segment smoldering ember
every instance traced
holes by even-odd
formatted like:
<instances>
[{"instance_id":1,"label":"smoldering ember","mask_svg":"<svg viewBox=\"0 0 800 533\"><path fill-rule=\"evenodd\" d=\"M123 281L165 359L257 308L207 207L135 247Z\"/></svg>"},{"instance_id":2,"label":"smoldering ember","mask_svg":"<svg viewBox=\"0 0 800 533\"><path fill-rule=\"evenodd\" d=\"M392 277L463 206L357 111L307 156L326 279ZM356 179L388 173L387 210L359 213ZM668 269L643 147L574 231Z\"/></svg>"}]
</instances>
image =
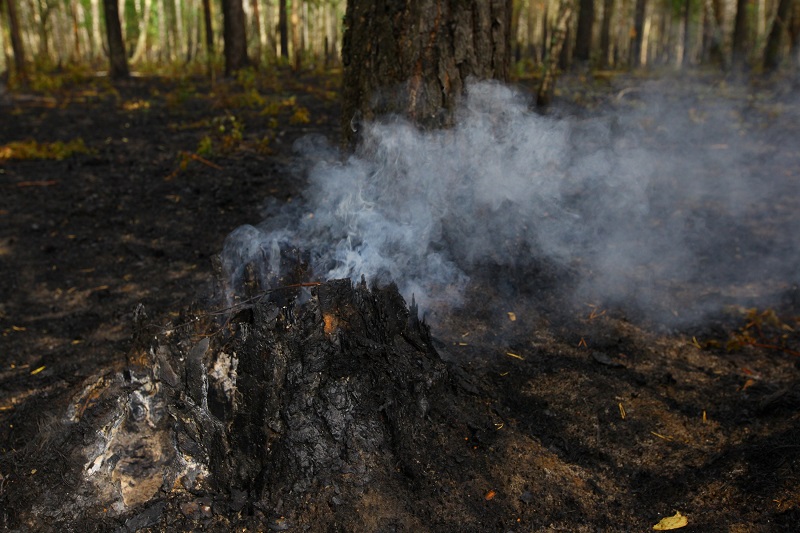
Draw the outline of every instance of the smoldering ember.
<instances>
[{"instance_id":1,"label":"smoldering ember","mask_svg":"<svg viewBox=\"0 0 800 533\"><path fill-rule=\"evenodd\" d=\"M486 531L794 531L800 518L800 186L800 111L796 74L750 75L741 70L655 72L579 68L555 78L561 46L578 57L581 39L567 43L568 4L547 24L553 43L530 77L523 57L511 82L476 80L512 76L486 70L455 31L453 47L408 46L427 70L431 54L458 97L444 94L434 115L426 107L437 84L402 70L418 64L398 51L396 70L380 63L375 47L355 48L360 37L382 35L377 4L349 1L347 21L372 32L346 38L344 94L354 95L382 76L412 76L366 100L339 102L341 79L333 52L313 57L310 40L291 44L291 60L254 70L226 44L226 79L204 75L222 65L199 62L200 74L127 76L125 47L106 77L59 71L17 83L0 101L0 242L2 346L0 390L0 526L11 531L309 531L313 532ZM503 54L504 17L478 15L513 3L471 3L476 34L484 23L492 27L491 58ZM134 43L133 64L157 50L131 23L123 36L107 33L108 52ZM380 76L352 78L355 64L372 64ZM163 39L179 48L181 31L164 28ZM408 20L395 13L396 33L406 35ZM106 21L136 17L126 8ZM388 31L376 48L393 45ZM311 57L332 62L312 69Z\"/></svg>"}]
</instances>

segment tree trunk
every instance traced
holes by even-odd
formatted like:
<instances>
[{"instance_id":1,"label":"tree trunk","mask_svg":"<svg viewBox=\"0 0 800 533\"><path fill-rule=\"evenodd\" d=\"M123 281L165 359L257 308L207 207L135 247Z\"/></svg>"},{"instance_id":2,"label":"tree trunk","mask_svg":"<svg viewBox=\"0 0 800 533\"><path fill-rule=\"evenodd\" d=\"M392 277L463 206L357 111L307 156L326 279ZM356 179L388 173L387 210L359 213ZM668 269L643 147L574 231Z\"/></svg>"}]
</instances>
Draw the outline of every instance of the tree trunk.
<instances>
[{"instance_id":1,"label":"tree trunk","mask_svg":"<svg viewBox=\"0 0 800 533\"><path fill-rule=\"evenodd\" d=\"M542 37L541 44L541 59L544 63L547 59L547 55L549 48L549 28L548 24L549 16L549 1L545 1L544 5L541 28L541 33Z\"/></svg>"},{"instance_id":2,"label":"tree trunk","mask_svg":"<svg viewBox=\"0 0 800 533\"><path fill-rule=\"evenodd\" d=\"M747 12L748 0L737 0L736 5L736 15L734 24L733 45L733 62L734 66L740 67L746 62L748 50L748 34L749 30L748 25L748 16Z\"/></svg>"},{"instance_id":3,"label":"tree trunk","mask_svg":"<svg viewBox=\"0 0 800 533\"><path fill-rule=\"evenodd\" d=\"M195 37L197 30L197 16L198 12L195 4L193 0L189 0L184 11L184 27L186 48L184 57L186 65L187 64L191 63L196 53L196 44Z\"/></svg>"},{"instance_id":4,"label":"tree trunk","mask_svg":"<svg viewBox=\"0 0 800 533\"><path fill-rule=\"evenodd\" d=\"M780 0L775 18L774 18L764 53L763 66L766 71L773 71L779 66L781 57L781 46L783 41L783 37L787 32L792 14L792 0Z\"/></svg>"},{"instance_id":5,"label":"tree trunk","mask_svg":"<svg viewBox=\"0 0 800 533\"><path fill-rule=\"evenodd\" d=\"M166 20L166 0L156 0L158 6L159 1L161 2L161 11L157 20L158 22L158 37L157 42L159 49L159 58L161 62L171 62L171 49Z\"/></svg>"},{"instance_id":6,"label":"tree trunk","mask_svg":"<svg viewBox=\"0 0 800 533\"><path fill-rule=\"evenodd\" d=\"M289 55L288 50L288 31L287 8L287 0L279 0L279 19L280 49L280 53L281 57L288 59Z\"/></svg>"},{"instance_id":7,"label":"tree trunk","mask_svg":"<svg viewBox=\"0 0 800 533\"><path fill-rule=\"evenodd\" d=\"M537 32L539 17L538 19L539 10L534 8L531 1L528 3L526 16L527 26L527 34L526 38L527 42L527 48L526 53L528 57L533 59L537 63L542 60L542 53L540 49L537 45ZM546 16L546 8L542 8L542 17Z\"/></svg>"},{"instance_id":8,"label":"tree trunk","mask_svg":"<svg viewBox=\"0 0 800 533\"><path fill-rule=\"evenodd\" d=\"M248 65L245 19L242 0L222 0L223 20L223 32L225 63L225 75L229 76Z\"/></svg>"},{"instance_id":9,"label":"tree trunk","mask_svg":"<svg viewBox=\"0 0 800 533\"><path fill-rule=\"evenodd\" d=\"M259 62L262 60L263 49L265 44L265 39L263 38L259 0L251 0L250 2L252 15L251 30L255 39L256 46L255 57L257 57Z\"/></svg>"},{"instance_id":10,"label":"tree trunk","mask_svg":"<svg viewBox=\"0 0 800 533\"><path fill-rule=\"evenodd\" d=\"M601 55L600 64L603 67L608 67L610 60L611 36L611 24L614 12L614 0L603 0L603 17L601 25L600 44Z\"/></svg>"},{"instance_id":11,"label":"tree trunk","mask_svg":"<svg viewBox=\"0 0 800 533\"><path fill-rule=\"evenodd\" d=\"M560 5L556 20L551 32L551 42L546 53L544 74L539 88L537 94L537 106L542 107L549 106L552 101L556 84L558 67L568 32L569 24L573 10L572 3L568 0L563 0Z\"/></svg>"},{"instance_id":12,"label":"tree trunk","mask_svg":"<svg viewBox=\"0 0 800 533\"><path fill-rule=\"evenodd\" d=\"M205 32L206 57L208 74L213 82L214 72L213 61L215 52L214 49L214 33L212 21L212 13L211 0L202 0Z\"/></svg>"},{"instance_id":13,"label":"tree trunk","mask_svg":"<svg viewBox=\"0 0 800 533\"><path fill-rule=\"evenodd\" d=\"M182 8L183 2L180 0L173 0L173 4L172 4L174 16L172 28L174 33L174 41L175 55L179 60L183 57L188 47L184 45L186 40L186 34L184 30Z\"/></svg>"},{"instance_id":14,"label":"tree trunk","mask_svg":"<svg viewBox=\"0 0 800 533\"><path fill-rule=\"evenodd\" d=\"M682 56L680 59L680 64L684 67L688 65L690 61L690 55L689 51L690 45L690 24L691 4L691 0L685 0L683 18L683 45Z\"/></svg>"},{"instance_id":15,"label":"tree trunk","mask_svg":"<svg viewBox=\"0 0 800 533\"><path fill-rule=\"evenodd\" d=\"M574 58L579 61L588 61L590 58L590 53L592 49L592 33L595 15L595 11L594 0L579 0L579 8L576 33L576 39L574 53Z\"/></svg>"},{"instance_id":16,"label":"tree trunk","mask_svg":"<svg viewBox=\"0 0 800 533\"><path fill-rule=\"evenodd\" d=\"M34 19L37 27L38 35L38 45L35 55L39 61L48 61L51 59L50 54L50 37L47 25L49 13L49 8L40 2L36 2L32 4L34 11ZM0 16L2 16L3 2L4 1L0 0Z\"/></svg>"},{"instance_id":17,"label":"tree trunk","mask_svg":"<svg viewBox=\"0 0 800 533\"><path fill-rule=\"evenodd\" d=\"M109 51L110 67L109 74L112 79L120 79L127 78L129 74L127 59L122 36L118 7L118 0L103 0L106 23L106 32Z\"/></svg>"},{"instance_id":18,"label":"tree trunk","mask_svg":"<svg viewBox=\"0 0 800 533\"><path fill-rule=\"evenodd\" d=\"M135 49L132 57L130 61L134 64L138 63L141 59L145 52L147 47L147 41L148 27L151 9L151 0L144 0L143 13L140 25L140 29ZM163 18L163 13L158 16Z\"/></svg>"},{"instance_id":19,"label":"tree trunk","mask_svg":"<svg viewBox=\"0 0 800 533\"><path fill-rule=\"evenodd\" d=\"M292 56L293 60L293 67L295 70L299 70L301 61L301 52L302 48L301 43L299 6L299 0L292 0L291 17Z\"/></svg>"},{"instance_id":20,"label":"tree trunk","mask_svg":"<svg viewBox=\"0 0 800 533\"><path fill-rule=\"evenodd\" d=\"M18 81L23 84L27 84L27 68L24 49L22 41L16 4L16 0L6 0L9 33L14 57L15 74Z\"/></svg>"},{"instance_id":21,"label":"tree trunk","mask_svg":"<svg viewBox=\"0 0 800 533\"><path fill-rule=\"evenodd\" d=\"M514 62L518 62L521 60L522 52L522 43L520 37L520 31L519 31L522 12L525 2L523 1L518 1L513 3L510 32L511 36Z\"/></svg>"},{"instance_id":22,"label":"tree trunk","mask_svg":"<svg viewBox=\"0 0 800 533\"><path fill-rule=\"evenodd\" d=\"M789 28L790 44L790 54L797 66L800 66L800 2L795 2L793 11L792 20Z\"/></svg>"},{"instance_id":23,"label":"tree trunk","mask_svg":"<svg viewBox=\"0 0 800 533\"><path fill-rule=\"evenodd\" d=\"M3 4L4 3L0 2L0 102L2 101L3 93L6 88L10 59L10 54L6 54L7 46L5 36L6 36L5 25L6 25Z\"/></svg>"},{"instance_id":24,"label":"tree trunk","mask_svg":"<svg viewBox=\"0 0 800 533\"><path fill-rule=\"evenodd\" d=\"M72 56L74 62L79 62L81 58L80 36L79 35L80 27L78 9L81 8L77 2L73 2L71 5L70 14L71 31L73 42Z\"/></svg>"},{"instance_id":25,"label":"tree trunk","mask_svg":"<svg viewBox=\"0 0 800 533\"><path fill-rule=\"evenodd\" d=\"M99 0L91 0L92 33L92 47L93 47L91 60L94 61L98 58L103 47L103 41L101 35Z\"/></svg>"},{"instance_id":26,"label":"tree trunk","mask_svg":"<svg viewBox=\"0 0 800 533\"><path fill-rule=\"evenodd\" d=\"M725 60L722 48L722 35L721 30L723 19L722 20L724 6L721 0L704 0L704 6L703 29L703 60L717 66L724 66Z\"/></svg>"},{"instance_id":27,"label":"tree trunk","mask_svg":"<svg viewBox=\"0 0 800 533\"><path fill-rule=\"evenodd\" d=\"M647 0L636 0L634 27L632 32L629 53L629 63L632 68L636 68L642 65L642 57L645 27L645 22L647 5Z\"/></svg>"},{"instance_id":28,"label":"tree trunk","mask_svg":"<svg viewBox=\"0 0 800 533\"><path fill-rule=\"evenodd\" d=\"M359 120L371 121L383 115L397 114L408 118L423 127L441 127L453 124L453 114L464 90L467 78L504 80L508 77L510 62L510 27L512 8L512 0L429 0L400 2L384 0L350 0L347 5L342 55L344 70L343 105L343 131L345 142L352 145L356 140L354 130Z\"/></svg>"}]
</instances>

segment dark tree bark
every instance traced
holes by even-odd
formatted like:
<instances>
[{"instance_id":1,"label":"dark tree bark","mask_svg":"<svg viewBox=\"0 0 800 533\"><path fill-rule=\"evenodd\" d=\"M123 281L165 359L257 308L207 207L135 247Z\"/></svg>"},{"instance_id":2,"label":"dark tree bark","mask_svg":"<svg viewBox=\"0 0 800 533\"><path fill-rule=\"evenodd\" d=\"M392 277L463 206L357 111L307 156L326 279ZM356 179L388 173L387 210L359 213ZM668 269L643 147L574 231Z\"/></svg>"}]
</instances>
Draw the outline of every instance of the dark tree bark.
<instances>
[{"instance_id":1,"label":"dark tree bark","mask_svg":"<svg viewBox=\"0 0 800 533\"><path fill-rule=\"evenodd\" d=\"M288 50L288 29L287 6L287 0L279 0L279 26L281 57L288 59L289 55Z\"/></svg>"},{"instance_id":2,"label":"dark tree bark","mask_svg":"<svg viewBox=\"0 0 800 533\"><path fill-rule=\"evenodd\" d=\"M15 76L20 83L27 83L27 70L24 47L22 43L20 26L16 8L16 4L15 0L6 0L5 4L7 13L9 34L10 36L14 59ZM0 1L0 8L2 4Z\"/></svg>"},{"instance_id":3,"label":"dark tree bark","mask_svg":"<svg viewBox=\"0 0 800 533\"><path fill-rule=\"evenodd\" d=\"M550 40L548 20L549 18L549 2L545 2L541 21L542 39L541 43L542 57L543 63L546 59L549 48Z\"/></svg>"},{"instance_id":4,"label":"dark tree bark","mask_svg":"<svg viewBox=\"0 0 800 533\"><path fill-rule=\"evenodd\" d=\"M772 25L764 52L763 64L765 71L773 71L779 66L781 57L781 47L783 38L787 31L792 13L793 0L780 0L775 18Z\"/></svg>"},{"instance_id":5,"label":"dark tree bark","mask_svg":"<svg viewBox=\"0 0 800 533\"><path fill-rule=\"evenodd\" d=\"M354 126L360 120L370 121L382 115L395 114L404 116L424 127L440 127L452 125L454 111L464 90L467 78L507 80L511 56L510 33L512 0L427 0L402 2L385 0L350 0L347 6L342 55L344 70L343 109L343 131L346 142L351 144L355 141Z\"/></svg>"},{"instance_id":6,"label":"dark tree bark","mask_svg":"<svg viewBox=\"0 0 800 533\"><path fill-rule=\"evenodd\" d=\"M690 24L691 4L691 0L685 0L683 18L683 51L681 59L681 64L684 68L688 65L690 58L689 50L690 48Z\"/></svg>"},{"instance_id":7,"label":"dark tree bark","mask_svg":"<svg viewBox=\"0 0 800 533\"><path fill-rule=\"evenodd\" d=\"M105 12L106 24L106 28L110 65L109 76L113 79L123 79L129 77L129 71L124 43L122 37L118 6L118 0L104 0L103 3Z\"/></svg>"},{"instance_id":8,"label":"dark tree bark","mask_svg":"<svg viewBox=\"0 0 800 533\"><path fill-rule=\"evenodd\" d=\"M229 76L248 65L245 18L243 7L242 0L222 0L223 22L223 32L225 63L225 75Z\"/></svg>"},{"instance_id":9,"label":"dark tree bark","mask_svg":"<svg viewBox=\"0 0 800 533\"><path fill-rule=\"evenodd\" d=\"M603 0L603 19L601 24L600 43L601 56L600 60L600 64L603 68L609 65L611 41L611 22L613 18L614 0Z\"/></svg>"},{"instance_id":10,"label":"dark tree bark","mask_svg":"<svg viewBox=\"0 0 800 533\"><path fill-rule=\"evenodd\" d=\"M211 0L203 0L203 11L205 30L205 37L206 51L209 58L213 57L214 51L214 42L213 33Z\"/></svg>"},{"instance_id":11,"label":"dark tree bark","mask_svg":"<svg viewBox=\"0 0 800 533\"><path fill-rule=\"evenodd\" d=\"M644 27L647 4L647 0L636 0L634 26L634 30L631 37L629 62L632 68L640 67L642 63L641 59Z\"/></svg>"},{"instance_id":12,"label":"dark tree bark","mask_svg":"<svg viewBox=\"0 0 800 533\"><path fill-rule=\"evenodd\" d=\"M795 2L793 12L791 23L789 27L790 47L790 54L799 67L800 65L800 2Z\"/></svg>"},{"instance_id":13,"label":"dark tree bark","mask_svg":"<svg viewBox=\"0 0 800 533\"><path fill-rule=\"evenodd\" d=\"M704 4L703 31L703 60L714 65L725 66L725 59L722 47L722 37L721 30L723 19L722 20L724 6L721 0L705 0Z\"/></svg>"},{"instance_id":14,"label":"dark tree bark","mask_svg":"<svg viewBox=\"0 0 800 533\"><path fill-rule=\"evenodd\" d=\"M214 46L214 38L212 20L212 13L211 0L202 0L205 31L206 59L207 63L208 74L213 80L214 76L213 63L213 58L215 53Z\"/></svg>"},{"instance_id":15,"label":"dark tree bark","mask_svg":"<svg viewBox=\"0 0 800 533\"><path fill-rule=\"evenodd\" d=\"M592 47L592 33L595 15L595 11L594 0L579 0L579 8L576 33L576 39L573 57L579 61L589 61Z\"/></svg>"},{"instance_id":16,"label":"dark tree bark","mask_svg":"<svg viewBox=\"0 0 800 533\"><path fill-rule=\"evenodd\" d=\"M747 10L748 0L737 0L736 14L734 23L733 46L733 56L732 58L734 66L740 67L746 62L749 46L748 31L749 33Z\"/></svg>"}]
</instances>

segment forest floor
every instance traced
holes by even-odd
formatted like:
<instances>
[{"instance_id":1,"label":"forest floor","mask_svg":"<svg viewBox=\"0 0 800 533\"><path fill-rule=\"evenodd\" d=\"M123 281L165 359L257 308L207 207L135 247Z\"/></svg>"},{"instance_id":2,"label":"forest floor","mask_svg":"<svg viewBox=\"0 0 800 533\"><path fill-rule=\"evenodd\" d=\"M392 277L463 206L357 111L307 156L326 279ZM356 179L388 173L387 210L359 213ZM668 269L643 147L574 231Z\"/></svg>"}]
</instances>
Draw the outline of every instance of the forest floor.
<instances>
[{"instance_id":1,"label":"forest floor","mask_svg":"<svg viewBox=\"0 0 800 533\"><path fill-rule=\"evenodd\" d=\"M459 481L444 493L398 491L397 501L364 496L358 512L292 517L299 529L338 531L382 530L411 531L643 531L678 512L688 518L687 531L791 531L800 523L800 298L795 279L787 279L781 304L727 315L713 322L672 329L656 327L610 308L560 306L544 288L537 289L539 302L508 301L508 321L488 323L467 307L432 332L445 359L461 366L475 381L482 402L497 417L493 429L463 428L462 436L440 444L449 459L437 466L441 477ZM134 308L141 302L154 322L167 323L191 305L213 307L214 257L221 252L224 238L239 225L261 221L266 196L287 202L303 189L306 179L291 147L296 139L313 132L337 142L339 125L338 80L335 76L286 72L211 86L201 79L136 78L112 86L102 79L86 80L42 94L13 94L0 104L0 448L0 524L12 529L49 530L52 524L36 522L29 509L7 506L39 482L60 490L46 474L58 451L31 446L48 422L63 416L69 400L88 377L123 364L131 347ZM622 77L589 84L577 79L565 80L562 99L587 113L643 81ZM236 520L208 515L204 527L222 530ZM127 515L94 524L96 530L124 526ZM182 530L178 522L148 522L152 530ZM495 302L506 297L485 284L480 297ZM798 169L764 165L764 173L797 173ZM369 520L369 513L394 520Z\"/></svg>"}]
</instances>

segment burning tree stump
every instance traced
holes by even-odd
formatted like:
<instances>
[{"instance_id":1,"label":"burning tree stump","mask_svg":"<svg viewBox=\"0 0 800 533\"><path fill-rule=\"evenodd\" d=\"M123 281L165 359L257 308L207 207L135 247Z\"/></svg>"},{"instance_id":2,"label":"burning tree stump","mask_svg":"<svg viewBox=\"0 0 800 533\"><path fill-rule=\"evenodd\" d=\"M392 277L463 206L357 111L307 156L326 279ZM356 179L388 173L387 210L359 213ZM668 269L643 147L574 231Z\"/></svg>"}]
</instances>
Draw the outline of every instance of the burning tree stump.
<instances>
[{"instance_id":1,"label":"burning tree stump","mask_svg":"<svg viewBox=\"0 0 800 533\"><path fill-rule=\"evenodd\" d=\"M432 465L448 453L439 447L442 420L453 419L458 391L473 387L438 356L426 325L418 320L415 305L409 309L395 287L369 289L363 282L354 287L350 280L338 280L316 286L304 304L280 305L288 298L264 298L216 327L200 319L157 335L140 334L125 368L90 381L71 403L65 420L55 431L75 483L69 491L40 489L35 503L16 501L20 526L46 516L58 523L123 522L128 530L164 523L170 511L183 527L212 522L227 526L270 522L272 529L287 528L300 509L313 514L315 522L354 511L353 493L379 487L388 492L423 483ZM461 421L481 416L474 414L454 416Z\"/></svg>"}]
</instances>

